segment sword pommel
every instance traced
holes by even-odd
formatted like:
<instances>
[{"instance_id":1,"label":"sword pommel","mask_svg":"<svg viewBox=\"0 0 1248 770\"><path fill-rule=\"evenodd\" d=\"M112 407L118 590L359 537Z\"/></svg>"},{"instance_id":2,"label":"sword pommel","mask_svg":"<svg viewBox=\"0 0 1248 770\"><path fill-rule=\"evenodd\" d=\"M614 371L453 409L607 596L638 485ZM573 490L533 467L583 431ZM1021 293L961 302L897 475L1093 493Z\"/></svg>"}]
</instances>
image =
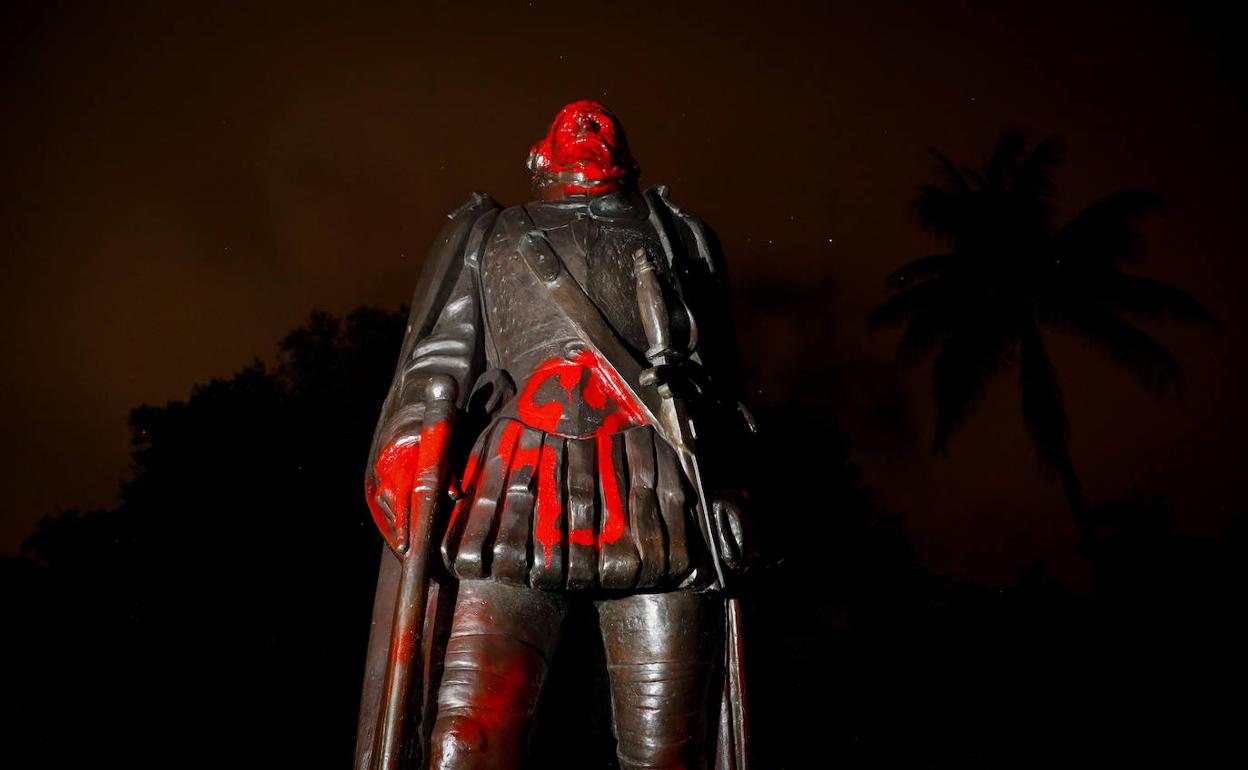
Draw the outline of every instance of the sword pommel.
<instances>
[{"instance_id":1,"label":"sword pommel","mask_svg":"<svg viewBox=\"0 0 1248 770\"><path fill-rule=\"evenodd\" d=\"M455 402L458 396L458 386L454 378L445 374L433 374L426 385L425 394L427 402Z\"/></svg>"}]
</instances>

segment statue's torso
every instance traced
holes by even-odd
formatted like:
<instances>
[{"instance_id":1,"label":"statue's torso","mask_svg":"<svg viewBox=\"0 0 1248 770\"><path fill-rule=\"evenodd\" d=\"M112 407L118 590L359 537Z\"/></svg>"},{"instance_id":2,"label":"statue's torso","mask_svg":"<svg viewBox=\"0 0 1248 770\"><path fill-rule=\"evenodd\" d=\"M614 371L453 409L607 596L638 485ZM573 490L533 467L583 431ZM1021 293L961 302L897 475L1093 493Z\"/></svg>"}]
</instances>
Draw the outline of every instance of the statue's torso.
<instances>
[{"instance_id":1,"label":"statue's torso","mask_svg":"<svg viewBox=\"0 0 1248 770\"><path fill-rule=\"evenodd\" d=\"M538 429L568 437L587 437L610 427L637 424L630 404L623 403L608 367L593 360L572 321L556 306L547 288L535 277L520 252L520 239L536 229L631 353L640 358L647 345L638 311L632 253L643 247L653 254L662 253L642 210L629 211L629 215L606 219L595 216L587 203L536 203L504 211L481 258L480 269L483 315L492 344L488 348L491 366L505 370L517 387L517 395L502 412Z\"/></svg>"},{"instance_id":2,"label":"statue's torso","mask_svg":"<svg viewBox=\"0 0 1248 770\"><path fill-rule=\"evenodd\" d=\"M510 583L557 589L601 588L616 589L674 587L693 574L700 551L690 495L678 459L610 362L600 357L601 340L586 344L576 320L577 312L599 313L621 343L610 347L643 361L646 342L637 301L633 254L640 247L657 256L663 250L649 225L644 200L604 214L584 203L532 204L502 211L479 258L478 275L488 366L505 372L517 388L514 396L493 415L493 420L477 442L462 475L464 497L457 503L443 539L442 552L448 568L461 579L491 577ZM524 238L540 237L589 299L578 308L561 307L524 252Z\"/></svg>"}]
</instances>

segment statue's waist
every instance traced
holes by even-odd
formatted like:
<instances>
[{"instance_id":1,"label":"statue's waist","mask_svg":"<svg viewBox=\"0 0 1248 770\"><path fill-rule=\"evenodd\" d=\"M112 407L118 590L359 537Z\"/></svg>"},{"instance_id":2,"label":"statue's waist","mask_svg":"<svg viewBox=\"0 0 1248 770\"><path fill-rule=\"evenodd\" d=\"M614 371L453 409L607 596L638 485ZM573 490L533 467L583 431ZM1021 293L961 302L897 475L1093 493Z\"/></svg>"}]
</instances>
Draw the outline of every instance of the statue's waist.
<instances>
[{"instance_id":1,"label":"statue's waist","mask_svg":"<svg viewBox=\"0 0 1248 770\"><path fill-rule=\"evenodd\" d=\"M498 416L512 418L536 430L568 438L586 438L618 433L630 427L650 424L645 410L637 401L630 387L609 363L591 350L567 351L538 363L527 376L523 375L516 381L517 393L500 411Z\"/></svg>"}]
</instances>

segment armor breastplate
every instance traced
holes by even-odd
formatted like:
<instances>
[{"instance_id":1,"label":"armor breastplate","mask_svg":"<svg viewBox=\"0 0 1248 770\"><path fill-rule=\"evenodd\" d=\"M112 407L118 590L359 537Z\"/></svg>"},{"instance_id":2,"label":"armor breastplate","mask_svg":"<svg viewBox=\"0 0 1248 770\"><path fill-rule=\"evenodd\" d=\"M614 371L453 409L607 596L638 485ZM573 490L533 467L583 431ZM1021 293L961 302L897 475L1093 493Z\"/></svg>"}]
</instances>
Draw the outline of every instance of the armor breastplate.
<instances>
[{"instance_id":1,"label":"armor breastplate","mask_svg":"<svg viewBox=\"0 0 1248 770\"><path fill-rule=\"evenodd\" d=\"M640 357L646 345L637 307L632 252L643 246L655 253L659 248L644 217L633 211L625 217L598 217L587 202L567 202L532 204L525 212L515 208L502 212L494 234L481 257L480 270L484 314L491 342L490 365L505 370L516 384L517 394L501 413L542 431L568 437L583 437L620 430L645 421L619 384L613 369L586 349L578 332L563 314L553 307L551 295L535 278L519 251L520 239L536 228L628 348Z\"/></svg>"}]
</instances>

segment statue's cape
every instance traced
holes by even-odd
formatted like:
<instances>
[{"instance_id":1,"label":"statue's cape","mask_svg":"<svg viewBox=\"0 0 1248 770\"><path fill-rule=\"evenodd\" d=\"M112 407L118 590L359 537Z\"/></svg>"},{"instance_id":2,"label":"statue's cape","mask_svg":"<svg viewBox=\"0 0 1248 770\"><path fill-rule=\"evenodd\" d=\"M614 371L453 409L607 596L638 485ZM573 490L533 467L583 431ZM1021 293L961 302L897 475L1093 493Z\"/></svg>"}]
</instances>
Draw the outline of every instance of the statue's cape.
<instances>
[{"instance_id":1,"label":"statue's cape","mask_svg":"<svg viewBox=\"0 0 1248 770\"><path fill-rule=\"evenodd\" d=\"M482 228L477 225L501 208L487 193L473 193L465 203L451 213L428 252L411 301L408 325L396 366L396 376L383 404L370 450L366 472L373 467L380 449L382 431L398 407L402 368L411 355L413 347L431 331L462 271L469 268L465 259L471 237ZM389 546L383 545L375 594L358 723L354 768L368 770L372 764L378 720L387 670L401 563ZM432 713L437 683L429 678L440 670L440 655L432 656L436 645L445 635L456 594L454 581L431 578L428 592L425 630L422 636L422 683L417 689L422 694L423 702L419 713ZM427 725L422 725L421 742L427 746Z\"/></svg>"},{"instance_id":2,"label":"statue's cape","mask_svg":"<svg viewBox=\"0 0 1248 770\"><path fill-rule=\"evenodd\" d=\"M451 213L432 245L423 263L410 305L409 319L396 367L398 371L383 404L370 449L367 468L372 469L379 452L383 428L397 409L402 379L399 373L409 359L416 344L431 332L456 282L464 270L469 268L465 258L472 236L483 230L479 226L487 216L502 209L487 193L473 193L465 203ZM467 393L461 393L461 402L467 397Z\"/></svg>"}]
</instances>

